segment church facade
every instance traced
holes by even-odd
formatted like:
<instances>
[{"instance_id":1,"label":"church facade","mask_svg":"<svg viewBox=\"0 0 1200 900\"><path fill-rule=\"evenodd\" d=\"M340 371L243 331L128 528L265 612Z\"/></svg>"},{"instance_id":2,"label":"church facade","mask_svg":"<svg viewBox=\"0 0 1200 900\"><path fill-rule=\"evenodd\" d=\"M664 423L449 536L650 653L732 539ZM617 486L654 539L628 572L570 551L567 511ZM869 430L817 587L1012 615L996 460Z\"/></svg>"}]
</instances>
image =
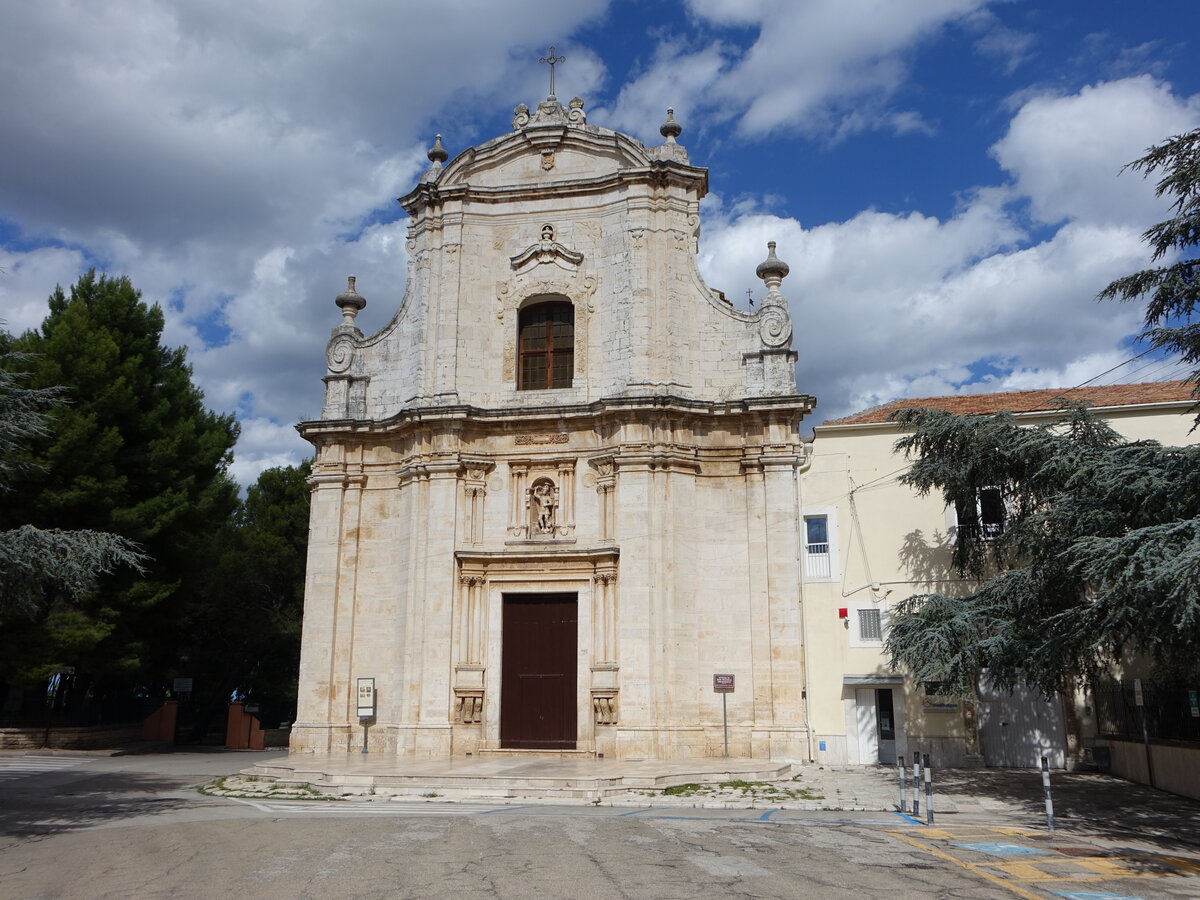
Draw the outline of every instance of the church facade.
<instances>
[{"instance_id":1,"label":"church facade","mask_svg":"<svg viewBox=\"0 0 1200 900\"><path fill-rule=\"evenodd\" d=\"M323 416L298 426L315 450L299 702L291 752L369 751L396 755L437 756L537 750L641 758L720 757L726 737L714 674L735 676L727 702L729 756L809 758L801 615L800 422L816 401L796 390L791 322L780 285L788 270L773 249L758 270L767 294L753 312L741 311L704 283L696 265L700 201L707 191L707 171L690 163L670 113L658 147L588 123L581 99L563 105L552 96L532 110L519 105L509 133L449 158L438 140L419 184L399 201L410 216L406 292L391 322L375 335L363 335L354 318L365 302L353 282L336 300L344 315L328 343ZM375 680L374 716L362 728L354 690L359 678Z\"/></svg>"}]
</instances>

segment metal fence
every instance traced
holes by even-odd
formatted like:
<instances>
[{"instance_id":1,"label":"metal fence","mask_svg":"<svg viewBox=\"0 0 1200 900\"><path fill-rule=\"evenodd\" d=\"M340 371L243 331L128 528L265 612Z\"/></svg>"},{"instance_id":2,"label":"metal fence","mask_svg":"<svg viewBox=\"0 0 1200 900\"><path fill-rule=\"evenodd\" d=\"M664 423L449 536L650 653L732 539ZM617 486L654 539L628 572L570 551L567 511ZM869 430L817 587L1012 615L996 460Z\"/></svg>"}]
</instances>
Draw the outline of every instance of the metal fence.
<instances>
[{"instance_id":1,"label":"metal fence","mask_svg":"<svg viewBox=\"0 0 1200 900\"><path fill-rule=\"evenodd\" d=\"M1200 743L1200 709L1194 705L1195 691L1184 686L1162 684L1144 680L1142 684L1142 705L1138 707L1134 681L1129 681L1099 683L1093 687L1098 729L1100 736L1139 740L1143 739L1143 721L1146 735L1151 739L1187 741Z\"/></svg>"}]
</instances>

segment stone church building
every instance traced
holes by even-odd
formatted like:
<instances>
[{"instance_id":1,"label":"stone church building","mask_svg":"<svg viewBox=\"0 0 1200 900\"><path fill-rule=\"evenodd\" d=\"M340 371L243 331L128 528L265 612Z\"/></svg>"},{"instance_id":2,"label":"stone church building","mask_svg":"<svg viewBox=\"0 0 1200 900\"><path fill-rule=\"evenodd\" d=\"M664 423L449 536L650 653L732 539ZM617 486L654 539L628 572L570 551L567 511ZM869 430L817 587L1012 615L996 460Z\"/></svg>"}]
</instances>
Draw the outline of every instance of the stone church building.
<instances>
[{"instance_id":1,"label":"stone church building","mask_svg":"<svg viewBox=\"0 0 1200 900\"><path fill-rule=\"evenodd\" d=\"M796 389L791 319L779 286L788 269L773 248L758 270L767 294L752 312L741 311L703 282L695 260L707 171L690 163L670 113L657 147L587 122L582 100L564 105L552 96L532 110L519 105L509 133L449 158L438 139L419 184L399 201L409 215L407 290L392 320L377 334L363 335L354 319L366 302L352 283L336 300L344 315L328 343L323 416L299 427L316 451L298 713L291 752L358 751L396 755L434 756L551 749L626 758L705 757L723 754L722 697L713 691L715 673L735 676L728 704L729 755L801 759L809 756L800 607L802 540L799 517L800 421L816 402ZM374 678L376 707L364 733L354 697L358 678Z\"/></svg>"}]
</instances>

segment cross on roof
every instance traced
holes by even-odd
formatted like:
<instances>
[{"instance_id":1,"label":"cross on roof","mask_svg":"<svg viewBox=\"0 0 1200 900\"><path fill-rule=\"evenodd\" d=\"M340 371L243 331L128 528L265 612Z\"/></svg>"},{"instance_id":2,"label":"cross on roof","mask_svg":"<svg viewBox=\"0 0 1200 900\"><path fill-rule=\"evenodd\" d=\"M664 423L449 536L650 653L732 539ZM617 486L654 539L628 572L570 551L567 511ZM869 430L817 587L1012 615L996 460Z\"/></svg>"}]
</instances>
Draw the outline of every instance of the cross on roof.
<instances>
[{"instance_id":1,"label":"cross on roof","mask_svg":"<svg viewBox=\"0 0 1200 900\"><path fill-rule=\"evenodd\" d=\"M548 49L546 56L539 59L539 63L544 64L548 64L550 68L549 91L548 99L555 100L555 72L554 68L556 64L565 61L565 56L555 56L556 47L552 44Z\"/></svg>"},{"instance_id":2,"label":"cross on roof","mask_svg":"<svg viewBox=\"0 0 1200 900\"><path fill-rule=\"evenodd\" d=\"M754 301L752 297L752 290L748 288L746 292L748 298L749 306L754 307Z\"/></svg>"}]
</instances>

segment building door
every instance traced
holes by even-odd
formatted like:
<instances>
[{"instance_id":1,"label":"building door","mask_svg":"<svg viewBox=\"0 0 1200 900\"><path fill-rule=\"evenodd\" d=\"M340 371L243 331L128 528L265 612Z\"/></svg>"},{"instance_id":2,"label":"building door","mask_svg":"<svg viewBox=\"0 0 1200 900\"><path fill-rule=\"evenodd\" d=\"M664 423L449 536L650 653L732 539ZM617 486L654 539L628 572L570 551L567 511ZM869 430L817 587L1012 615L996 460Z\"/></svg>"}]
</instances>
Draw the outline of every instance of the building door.
<instances>
[{"instance_id":1,"label":"building door","mask_svg":"<svg viewBox=\"0 0 1200 900\"><path fill-rule=\"evenodd\" d=\"M894 765L896 761L896 727L893 698L893 692L891 688L882 688L875 691L879 734L878 761L882 764Z\"/></svg>"},{"instance_id":2,"label":"building door","mask_svg":"<svg viewBox=\"0 0 1200 900\"><path fill-rule=\"evenodd\" d=\"M858 729L859 751L859 762L866 765L879 764L879 732L875 690L871 688L859 688L855 690L856 700L856 718Z\"/></svg>"},{"instance_id":3,"label":"building door","mask_svg":"<svg viewBox=\"0 0 1200 900\"><path fill-rule=\"evenodd\" d=\"M988 766L1029 768L1039 766L1041 757L1046 756L1051 767L1060 768L1065 767L1065 726L1060 696L1047 701L1037 690L1021 685L1011 692L1002 691L992 686L984 676L980 683L979 723L981 744L985 762Z\"/></svg>"},{"instance_id":4,"label":"building door","mask_svg":"<svg viewBox=\"0 0 1200 900\"><path fill-rule=\"evenodd\" d=\"M897 732L892 689L857 688L855 692L855 712L858 734L859 762L866 765L881 764L895 764L897 748L896 738Z\"/></svg>"},{"instance_id":5,"label":"building door","mask_svg":"<svg viewBox=\"0 0 1200 900\"><path fill-rule=\"evenodd\" d=\"M535 594L531 595L505 595L503 599L501 708L500 715L501 747L514 749L575 749L577 726L577 598L575 594Z\"/></svg>"}]
</instances>

